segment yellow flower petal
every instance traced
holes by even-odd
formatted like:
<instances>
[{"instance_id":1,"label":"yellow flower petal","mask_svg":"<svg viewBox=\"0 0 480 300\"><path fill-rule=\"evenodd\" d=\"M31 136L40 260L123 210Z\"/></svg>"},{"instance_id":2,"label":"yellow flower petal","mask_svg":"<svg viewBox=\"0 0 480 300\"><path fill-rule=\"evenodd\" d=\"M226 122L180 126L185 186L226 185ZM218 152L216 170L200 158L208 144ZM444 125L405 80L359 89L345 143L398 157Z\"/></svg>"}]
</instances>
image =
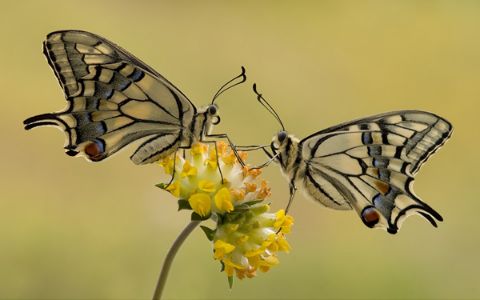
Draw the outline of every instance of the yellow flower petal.
<instances>
[{"instance_id":1,"label":"yellow flower petal","mask_svg":"<svg viewBox=\"0 0 480 300\"><path fill-rule=\"evenodd\" d=\"M229 154L225 155L222 157L222 161L227 165L229 166L233 166L237 160L235 155L233 151L230 151Z\"/></svg>"},{"instance_id":2,"label":"yellow flower petal","mask_svg":"<svg viewBox=\"0 0 480 300\"><path fill-rule=\"evenodd\" d=\"M210 147L209 156L209 157L205 162L205 163L210 170L214 170L217 169L217 163L218 159L217 158L217 153L220 158L221 156L221 154L215 150L215 147Z\"/></svg>"},{"instance_id":3,"label":"yellow flower petal","mask_svg":"<svg viewBox=\"0 0 480 300\"><path fill-rule=\"evenodd\" d=\"M229 190L232 196L235 201L240 201L244 199L245 197L245 191L242 189L237 189L233 188Z\"/></svg>"},{"instance_id":4,"label":"yellow flower petal","mask_svg":"<svg viewBox=\"0 0 480 300\"><path fill-rule=\"evenodd\" d=\"M255 192L257 187L258 186L254 183L250 183L246 182L244 184L246 188L247 193L250 192Z\"/></svg>"},{"instance_id":5,"label":"yellow flower petal","mask_svg":"<svg viewBox=\"0 0 480 300\"><path fill-rule=\"evenodd\" d=\"M246 277L251 278L256 276L256 268L250 266L242 270L236 269L236 274L239 279L244 279L246 275Z\"/></svg>"},{"instance_id":6,"label":"yellow flower petal","mask_svg":"<svg viewBox=\"0 0 480 300\"><path fill-rule=\"evenodd\" d=\"M247 240L248 242L249 236L247 235L243 234L237 239L236 243L240 245L245 243Z\"/></svg>"},{"instance_id":7,"label":"yellow flower petal","mask_svg":"<svg viewBox=\"0 0 480 300\"><path fill-rule=\"evenodd\" d=\"M216 143L218 144L217 145L218 155L221 156L225 155L226 152L228 147L227 143L223 142L224 141L220 141Z\"/></svg>"},{"instance_id":8,"label":"yellow flower petal","mask_svg":"<svg viewBox=\"0 0 480 300\"><path fill-rule=\"evenodd\" d=\"M168 156L163 159L160 160L159 163L164 169L164 172L167 174L173 174L173 155L169 156Z\"/></svg>"},{"instance_id":9,"label":"yellow flower petal","mask_svg":"<svg viewBox=\"0 0 480 300\"><path fill-rule=\"evenodd\" d=\"M217 168L217 163L216 159L207 159L205 162L205 163L210 170L216 170Z\"/></svg>"},{"instance_id":10,"label":"yellow flower petal","mask_svg":"<svg viewBox=\"0 0 480 300\"><path fill-rule=\"evenodd\" d=\"M221 240L217 240L214 244L214 258L217 259L221 259L223 258L225 254L227 254L231 252L235 249L235 246Z\"/></svg>"},{"instance_id":11,"label":"yellow flower petal","mask_svg":"<svg viewBox=\"0 0 480 300\"><path fill-rule=\"evenodd\" d=\"M279 251L290 252L291 245L290 247L290 245L285 238L283 234L278 234L276 243L278 246Z\"/></svg>"},{"instance_id":12,"label":"yellow flower petal","mask_svg":"<svg viewBox=\"0 0 480 300\"><path fill-rule=\"evenodd\" d=\"M294 223L294 218L288 215L286 218L286 220L283 225L282 228L282 232L285 233L289 233L291 231L291 227Z\"/></svg>"},{"instance_id":13,"label":"yellow flower petal","mask_svg":"<svg viewBox=\"0 0 480 300\"><path fill-rule=\"evenodd\" d=\"M218 209L223 212L228 212L233 211L234 207L232 203L232 199L231 195L229 191L226 187L222 187L215 195L214 198L215 204Z\"/></svg>"},{"instance_id":14,"label":"yellow flower petal","mask_svg":"<svg viewBox=\"0 0 480 300\"><path fill-rule=\"evenodd\" d=\"M275 224L273 226L276 228L280 228L286 233L290 232L290 226L291 228L293 224L293 220L292 216L286 215L285 214L285 210L281 209L282 210L277 211L275 220Z\"/></svg>"},{"instance_id":15,"label":"yellow flower petal","mask_svg":"<svg viewBox=\"0 0 480 300\"><path fill-rule=\"evenodd\" d=\"M172 194L174 196L178 198L180 195L180 183L177 181L175 181L172 183L166 188L164 189L166 190Z\"/></svg>"},{"instance_id":16,"label":"yellow flower petal","mask_svg":"<svg viewBox=\"0 0 480 300\"><path fill-rule=\"evenodd\" d=\"M267 248L270 252L275 253L273 252L278 252L279 248L277 241L274 241L274 242L270 244Z\"/></svg>"},{"instance_id":17,"label":"yellow flower petal","mask_svg":"<svg viewBox=\"0 0 480 300\"><path fill-rule=\"evenodd\" d=\"M294 220L292 219L294 218L289 215L285 215L285 211L283 210L279 210L276 214L276 219L274 224L274 228L281 229L281 232L285 233L289 233L293 224Z\"/></svg>"},{"instance_id":18,"label":"yellow flower petal","mask_svg":"<svg viewBox=\"0 0 480 300\"><path fill-rule=\"evenodd\" d=\"M237 153L242 161L246 161L246 160L248 156L247 152L241 151L237 151Z\"/></svg>"},{"instance_id":19,"label":"yellow flower petal","mask_svg":"<svg viewBox=\"0 0 480 300\"><path fill-rule=\"evenodd\" d=\"M240 265L235 263L231 260L227 258L222 260L224 262L225 266L229 266L233 267L237 269L244 269L244 267Z\"/></svg>"},{"instance_id":20,"label":"yellow flower petal","mask_svg":"<svg viewBox=\"0 0 480 300\"><path fill-rule=\"evenodd\" d=\"M197 174L197 169L191 165L191 163L187 160L186 160L183 166L183 169L181 174L181 178L189 176L188 177L196 176Z\"/></svg>"},{"instance_id":21,"label":"yellow flower petal","mask_svg":"<svg viewBox=\"0 0 480 300\"><path fill-rule=\"evenodd\" d=\"M264 248L263 250L262 247L259 247L259 248L245 252L244 255L244 256L248 258L252 258L258 256L262 253L264 252Z\"/></svg>"},{"instance_id":22,"label":"yellow flower petal","mask_svg":"<svg viewBox=\"0 0 480 300\"><path fill-rule=\"evenodd\" d=\"M198 183L198 188L202 191L207 193L211 193L215 191L216 189L216 184L213 182L209 180L200 180Z\"/></svg>"},{"instance_id":23,"label":"yellow flower petal","mask_svg":"<svg viewBox=\"0 0 480 300\"><path fill-rule=\"evenodd\" d=\"M200 143L197 143L193 144L190 151L193 156L197 156L207 152L208 147L207 146L207 145Z\"/></svg>"},{"instance_id":24,"label":"yellow flower petal","mask_svg":"<svg viewBox=\"0 0 480 300\"><path fill-rule=\"evenodd\" d=\"M211 199L209 195L204 193L196 193L192 195L191 195L188 201L193 211L203 217L207 216L210 213L211 209Z\"/></svg>"},{"instance_id":25,"label":"yellow flower petal","mask_svg":"<svg viewBox=\"0 0 480 300\"><path fill-rule=\"evenodd\" d=\"M264 240L262 244L262 248L265 249L271 245L271 244L275 242L276 236L276 235L277 234L273 233L269 235L266 240Z\"/></svg>"},{"instance_id":26,"label":"yellow flower petal","mask_svg":"<svg viewBox=\"0 0 480 300\"><path fill-rule=\"evenodd\" d=\"M237 231L237 229L238 229L240 225L238 224L226 224L225 226L225 230L229 233L231 233Z\"/></svg>"},{"instance_id":27,"label":"yellow flower petal","mask_svg":"<svg viewBox=\"0 0 480 300\"><path fill-rule=\"evenodd\" d=\"M264 261L265 265L271 266L279 264L279 260L276 256L270 255L272 256L269 256L265 258L264 257Z\"/></svg>"},{"instance_id":28,"label":"yellow flower petal","mask_svg":"<svg viewBox=\"0 0 480 300\"><path fill-rule=\"evenodd\" d=\"M266 181L264 180L262 180L260 189L259 190L257 194L257 198L261 200L262 200L271 195L270 189L268 186Z\"/></svg>"},{"instance_id":29,"label":"yellow flower petal","mask_svg":"<svg viewBox=\"0 0 480 300\"><path fill-rule=\"evenodd\" d=\"M249 175L253 177L254 178L258 177L262 172L262 170L260 169L252 169L249 171Z\"/></svg>"},{"instance_id":30,"label":"yellow flower petal","mask_svg":"<svg viewBox=\"0 0 480 300\"><path fill-rule=\"evenodd\" d=\"M276 219L274 225L275 228L280 228L280 227L285 219L285 210L281 209L282 210L277 211L276 215Z\"/></svg>"},{"instance_id":31,"label":"yellow flower petal","mask_svg":"<svg viewBox=\"0 0 480 300\"><path fill-rule=\"evenodd\" d=\"M247 256L249 264L254 268L258 268L260 260L261 260L259 255L257 255L248 257Z\"/></svg>"}]
</instances>

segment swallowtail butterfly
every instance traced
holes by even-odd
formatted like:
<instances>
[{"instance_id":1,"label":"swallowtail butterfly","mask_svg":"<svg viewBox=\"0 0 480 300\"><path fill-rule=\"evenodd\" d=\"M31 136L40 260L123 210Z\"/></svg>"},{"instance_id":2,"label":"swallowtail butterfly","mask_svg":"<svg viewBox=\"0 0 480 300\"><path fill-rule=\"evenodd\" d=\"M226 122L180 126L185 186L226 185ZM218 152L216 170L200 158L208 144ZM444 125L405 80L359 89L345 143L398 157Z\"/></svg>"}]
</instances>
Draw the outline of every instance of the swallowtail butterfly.
<instances>
[{"instance_id":1,"label":"swallowtail butterfly","mask_svg":"<svg viewBox=\"0 0 480 300\"><path fill-rule=\"evenodd\" d=\"M225 134L210 135L213 126L220 122L215 101L220 94L234 86L246 81L245 70L242 66L242 73L222 86L208 106L199 109L178 89L160 74L124 49L102 37L85 31L69 30L50 33L43 44L43 51L65 94L69 106L63 111L38 115L24 120L25 130L40 126L57 126L66 133L66 141L65 150L68 155L73 156L81 155L94 162L103 160L133 142L141 139L142 143L130 157L135 164L144 164L154 162L175 152L180 148L190 148L194 142L203 141L207 137L219 137L228 138Z\"/></svg>"},{"instance_id":2,"label":"swallowtail butterfly","mask_svg":"<svg viewBox=\"0 0 480 300\"><path fill-rule=\"evenodd\" d=\"M277 113L255 88L257 98L280 123L282 130L275 135L270 145L271 152L262 147L270 158L267 163L274 161L279 164L284 175L288 178L290 185L290 198L287 208L291 205L298 184L302 185L307 195L327 207L339 210L356 210L365 225L371 228L382 228L393 234L397 232L405 218L413 214L419 214L428 220L433 226L437 226L435 220L442 221L441 215L416 196L413 190L414 177L428 158L444 144L451 135L453 128L448 121L430 112L411 110L390 112L359 119L324 129L300 140L286 131Z\"/></svg>"}]
</instances>

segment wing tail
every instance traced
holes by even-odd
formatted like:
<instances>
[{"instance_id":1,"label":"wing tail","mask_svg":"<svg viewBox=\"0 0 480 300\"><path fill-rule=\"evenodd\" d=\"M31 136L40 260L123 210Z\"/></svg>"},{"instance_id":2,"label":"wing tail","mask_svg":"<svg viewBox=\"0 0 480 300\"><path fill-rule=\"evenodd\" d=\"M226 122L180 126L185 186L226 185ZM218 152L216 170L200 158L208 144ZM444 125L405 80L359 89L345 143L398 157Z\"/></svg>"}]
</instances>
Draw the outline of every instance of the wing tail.
<instances>
[{"instance_id":1,"label":"wing tail","mask_svg":"<svg viewBox=\"0 0 480 300\"><path fill-rule=\"evenodd\" d=\"M46 114L42 114L27 118L23 122L25 130L29 130L36 127L43 126L59 126L63 128L67 127L66 126L65 122L57 116L59 115L55 113L44 113Z\"/></svg>"}]
</instances>

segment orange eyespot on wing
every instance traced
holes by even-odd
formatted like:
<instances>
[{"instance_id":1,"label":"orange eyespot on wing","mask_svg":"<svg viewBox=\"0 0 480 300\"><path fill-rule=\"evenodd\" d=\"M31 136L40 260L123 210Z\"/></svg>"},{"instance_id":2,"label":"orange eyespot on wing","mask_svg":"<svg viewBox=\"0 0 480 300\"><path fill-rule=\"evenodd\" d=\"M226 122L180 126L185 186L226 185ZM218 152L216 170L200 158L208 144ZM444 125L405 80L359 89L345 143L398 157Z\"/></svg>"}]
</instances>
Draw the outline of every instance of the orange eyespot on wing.
<instances>
[{"instance_id":1,"label":"orange eyespot on wing","mask_svg":"<svg viewBox=\"0 0 480 300\"><path fill-rule=\"evenodd\" d=\"M364 208L361 214L361 218L364 223L367 227L372 228L379 222L380 218L380 216L378 212L374 207L370 206L369 206L365 208Z\"/></svg>"},{"instance_id":2,"label":"orange eyespot on wing","mask_svg":"<svg viewBox=\"0 0 480 300\"><path fill-rule=\"evenodd\" d=\"M90 143L85 146L84 151L88 158L94 162L99 161L105 158L105 148L104 144L100 141L97 140Z\"/></svg>"}]
</instances>

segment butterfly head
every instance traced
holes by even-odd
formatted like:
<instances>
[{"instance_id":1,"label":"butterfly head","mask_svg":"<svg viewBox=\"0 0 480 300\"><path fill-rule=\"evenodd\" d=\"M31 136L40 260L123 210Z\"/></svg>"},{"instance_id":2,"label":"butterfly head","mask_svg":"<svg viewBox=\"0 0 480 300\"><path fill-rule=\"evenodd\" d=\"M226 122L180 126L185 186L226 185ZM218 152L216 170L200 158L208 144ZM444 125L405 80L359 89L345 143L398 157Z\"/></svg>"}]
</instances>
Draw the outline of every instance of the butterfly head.
<instances>
[{"instance_id":1,"label":"butterfly head","mask_svg":"<svg viewBox=\"0 0 480 300\"><path fill-rule=\"evenodd\" d=\"M218 107L216 104L212 104L208 106L205 112L205 115L207 122L213 125L215 125L219 124L221 119L220 118L218 114Z\"/></svg>"},{"instance_id":2,"label":"butterfly head","mask_svg":"<svg viewBox=\"0 0 480 300\"><path fill-rule=\"evenodd\" d=\"M278 132L277 137L276 137L278 141L280 144L284 142L287 137L287 135L288 135L286 131L282 130L283 131Z\"/></svg>"},{"instance_id":3,"label":"butterfly head","mask_svg":"<svg viewBox=\"0 0 480 300\"><path fill-rule=\"evenodd\" d=\"M272 153L269 155L271 159L280 164L282 170L287 174L298 167L298 163L296 163L297 157L298 156L299 142L298 138L284 130L281 130L274 136L270 145L271 151Z\"/></svg>"},{"instance_id":4,"label":"butterfly head","mask_svg":"<svg viewBox=\"0 0 480 300\"><path fill-rule=\"evenodd\" d=\"M281 130L274 136L270 145L273 155L277 155L278 152L283 152L286 146L286 145L291 138L287 131L283 130Z\"/></svg>"},{"instance_id":5,"label":"butterfly head","mask_svg":"<svg viewBox=\"0 0 480 300\"><path fill-rule=\"evenodd\" d=\"M197 117L195 118L195 122L193 134L197 138L203 135L207 135L211 133L213 126L219 124L221 120L219 114L219 110L217 104L211 104L207 106L200 109L197 113Z\"/></svg>"}]
</instances>

